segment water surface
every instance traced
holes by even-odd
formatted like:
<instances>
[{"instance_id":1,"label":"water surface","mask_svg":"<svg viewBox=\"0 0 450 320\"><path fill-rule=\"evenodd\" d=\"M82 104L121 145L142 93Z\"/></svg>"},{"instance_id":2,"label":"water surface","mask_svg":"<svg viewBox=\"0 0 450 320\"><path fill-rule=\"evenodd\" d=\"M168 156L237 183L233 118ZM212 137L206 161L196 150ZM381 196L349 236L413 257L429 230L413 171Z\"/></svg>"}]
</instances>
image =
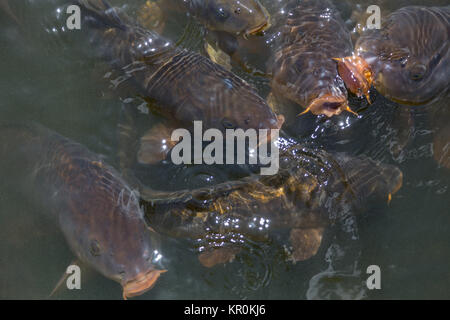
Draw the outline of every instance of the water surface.
<instances>
[{"instance_id":1,"label":"water surface","mask_svg":"<svg viewBox=\"0 0 450 320\"><path fill-rule=\"evenodd\" d=\"M433 157L433 141L439 133L436 119L450 119L447 99L430 106L405 107L377 96L374 104L367 108L358 98L351 101L351 107L361 110L359 118L346 114L329 120L308 115L298 119L296 125L286 129L287 133L331 151L370 156L374 159L399 166L404 174L404 186L389 204L371 204L358 218L358 237L355 252L343 254L339 243L326 235L323 245L316 256L305 262L294 264L287 259L288 235L276 231L265 241L254 243L249 241L234 262L209 269L203 268L197 260L195 245L191 241L162 237L163 263L170 272L164 274L153 290L136 299L287 299L326 298L408 299L450 298L450 199L449 194L450 170L439 167ZM6 121L33 120L79 142L105 157L106 161L117 167L117 123L124 107L138 108L142 125L150 127L160 116L145 113L145 102L121 83L120 75L90 54L81 34L74 34L60 28L63 17L61 1L15 0L10 4L23 26L19 26L4 13L0 12L0 119ZM0 299L46 299L67 266L74 258L59 231L45 215L46 206L36 206L28 197L11 187L11 177L4 175L0 184ZM224 181L229 177L215 167L202 172L195 168L181 170L168 166L156 166L148 175L149 183L168 190ZM52 298L61 299L122 299L119 285L87 269L82 269L82 290L61 290ZM204 29L189 16L183 15L171 20L164 34L184 47L201 52ZM386 12L411 4L428 5L449 5L448 1L406 1L362 0L349 4L364 7L377 3ZM382 271L382 290L369 291L365 288L366 268L370 265L379 265ZM267 78L247 73L236 67L235 72L254 85L263 97L270 91ZM134 17L144 0L124 1L110 1ZM273 12L283 7L283 1L265 1L265 5ZM257 57L252 58L257 69L264 72L265 60ZM272 33L265 35L269 45ZM413 119L412 123L401 119ZM401 139L406 134L407 142Z\"/></svg>"}]
</instances>

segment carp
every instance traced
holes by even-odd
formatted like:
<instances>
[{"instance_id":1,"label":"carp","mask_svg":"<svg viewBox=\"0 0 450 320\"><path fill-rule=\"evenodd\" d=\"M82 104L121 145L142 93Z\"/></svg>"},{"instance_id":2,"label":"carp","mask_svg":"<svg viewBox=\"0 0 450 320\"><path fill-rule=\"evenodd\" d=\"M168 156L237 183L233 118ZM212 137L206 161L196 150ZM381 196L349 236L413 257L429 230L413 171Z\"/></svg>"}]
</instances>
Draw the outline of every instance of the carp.
<instances>
[{"instance_id":1,"label":"carp","mask_svg":"<svg viewBox=\"0 0 450 320\"><path fill-rule=\"evenodd\" d=\"M208 0L204 1L192 0L187 1L179 0L148 0L141 9L138 16L142 24L146 26L156 27L161 32L165 25L168 13L177 12L182 12L194 17L198 22L206 28L207 32L207 42L205 45L206 51L213 61L218 61L218 57L222 55L226 56L225 59L232 57L236 62L241 62L238 51L240 45L239 41L253 35L260 34L270 26L270 17L264 6L257 0ZM230 69L230 61L224 60L223 65Z\"/></svg>"},{"instance_id":2,"label":"carp","mask_svg":"<svg viewBox=\"0 0 450 320\"><path fill-rule=\"evenodd\" d=\"M248 36L256 33L264 29L268 24L268 13L258 0L211 0L201 1L195 0L187 1L176 1L182 2L189 12L202 22L208 29L213 31L224 32L235 35L241 35Z\"/></svg>"},{"instance_id":3,"label":"carp","mask_svg":"<svg viewBox=\"0 0 450 320\"><path fill-rule=\"evenodd\" d=\"M104 276L121 284L124 299L142 294L153 287L163 270L158 269L155 265L155 252L159 256L157 234L146 226L137 195L121 177L115 169L104 162L100 156L90 151L85 147L39 125L31 124L4 124L0 126L0 149L2 169L16 173L27 194L34 195L54 219L64 235L68 244L78 259Z\"/></svg>"},{"instance_id":4,"label":"carp","mask_svg":"<svg viewBox=\"0 0 450 320\"><path fill-rule=\"evenodd\" d=\"M78 0L82 13L84 26L90 26L89 33L90 41L102 57L122 72L137 88L143 97L153 102L154 109L183 128L190 128L194 120L202 121L204 127L224 130L232 128L279 129L284 121L282 116L277 116L266 103L248 83L202 55L176 47L172 42L152 31L145 29L122 13L115 10L105 0Z\"/></svg>"},{"instance_id":5,"label":"carp","mask_svg":"<svg viewBox=\"0 0 450 320\"><path fill-rule=\"evenodd\" d=\"M350 54L353 48L350 33L347 29L336 8L327 0L306 0L301 2L293 1L293 8L286 8L287 15L283 16L286 22L282 25L273 56L270 69L273 76L271 83L272 93L276 98L280 98L296 104L306 109L303 113L311 111L315 115L323 114L329 117L340 114L343 110L352 112L347 102L347 91L343 82L338 73L336 64L331 58L342 55Z\"/></svg>"},{"instance_id":6,"label":"carp","mask_svg":"<svg viewBox=\"0 0 450 320\"><path fill-rule=\"evenodd\" d=\"M422 105L431 103L447 92L450 84L450 16L450 6L438 7L409 6L400 9L390 14L383 22L380 30L366 30L356 42L354 55L337 57L339 73L349 90L355 95L368 97L369 91L372 86L387 98L399 103L409 105Z\"/></svg>"},{"instance_id":7,"label":"carp","mask_svg":"<svg viewBox=\"0 0 450 320\"><path fill-rule=\"evenodd\" d=\"M402 187L403 174L396 166L378 163L366 157L351 157L341 154L332 155L320 150L310 149L298 143L282 142L284 146L280 152L280 169L277 174L270 176L250 176L239 180L227 182L210 187L169 193L163 193L147 188L141 184L139 188L147 219L156 230L170 236L195 239L204 245L200 261L207 266L213 266L215 261L221 262L225 261L224 255L231 257L236 254L235 245L246 236L257 240L271 230L278 229L291 230L291 241L295 246L294 259L300 261L310 258L316 254L320 246L325 227L339 223L364 208L369 198L376 197L390 201L393 195ZM225 249L218 251L214 248Z\"/></svg>"}]
</instances>

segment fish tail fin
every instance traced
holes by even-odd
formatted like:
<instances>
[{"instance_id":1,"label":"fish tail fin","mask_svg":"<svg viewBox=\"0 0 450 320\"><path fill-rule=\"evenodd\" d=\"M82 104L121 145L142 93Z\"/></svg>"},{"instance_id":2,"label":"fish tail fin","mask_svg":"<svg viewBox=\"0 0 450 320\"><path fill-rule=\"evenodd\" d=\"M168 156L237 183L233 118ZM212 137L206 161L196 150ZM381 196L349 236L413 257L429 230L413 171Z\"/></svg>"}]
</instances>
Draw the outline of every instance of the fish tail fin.
<instances>
[{"instance_id":1,"label":"fish tail fin","mask_svg":"<svg viewBox=\"0 0 450 320\"><path fill-rule=\"evenodd\" d=\"M343 156L341 156L337 159L344 172L346 180L348 183L352 193L356 199L358 204L362 204L366 199L374 197L382 197L389 203L393 195L401 188L403 181L403 174L401 170L395 166L387 164L380 163L366 157L350 158Z\"/></svg>"},{"instance_id":2,"label":"fish tail fin","mask_svg":"<svg viewBox=\"0 0 450 320\"><path fill-rule=\"evenodd\" d=\"M126 29L126 21L124 21L124 17L120 16L116 9L111 6L106 0L77 0L77 3L80 7L84 14L90 18L89 22L95 26L102 27L113 27L122 29Z\"/></svg>"}]
</instances>

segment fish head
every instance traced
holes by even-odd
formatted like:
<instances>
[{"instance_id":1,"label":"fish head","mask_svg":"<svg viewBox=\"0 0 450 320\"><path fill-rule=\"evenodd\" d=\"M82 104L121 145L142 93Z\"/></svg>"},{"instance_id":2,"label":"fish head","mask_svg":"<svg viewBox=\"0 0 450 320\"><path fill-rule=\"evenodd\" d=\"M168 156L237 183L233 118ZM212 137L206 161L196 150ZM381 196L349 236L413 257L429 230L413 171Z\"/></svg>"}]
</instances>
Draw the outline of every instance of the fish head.
<instances>
[{"instance_id":1,"label":"fish head","mask_svg":"<svg viewBox=\"0 0 450 320\"><path fill-rule=\"evenodd\" d=\"M203 130L213 129L217 129L224 133L229 129L253 129L257 130L262 129L280 129L284 122L284 117L275 113L263 98L258 95L253 88L244 82L239 81L238 85L235 85L235 80L231 80L227 78L222 81L212 81L204 90L211 90L205 94L193 94L187 103L180 105L175 113L174 118L182 125L186 128L191 127L194 121L201 121Z\"/></svg>"},{"instance_id":2,"label":"fish head","mask_svg":"<svg viewBox=\"0 0 450 320\"><path fill-rule=\"evenodd\" d=\"M222 131L226 133L226 129L241 129L245 131L254 129L255 130L267 130L266 135L259 136L258 145L260 145L263 143L268 143L272 141L276 135L277 131L275 130L280 130L285 121L285 117L282 115L276 115L271 112L251 114L250 113L246 114L245 113L239 117L234 119L228 117L224 117L221 121L222 127ZM235 125L235 123L240 123L240 125ZM262 132L257 132L258 135Z\"/></svg>"},{"instance_id":3,"label":"fish head","mask_svg":"<svg viewBox=\"0 0 450 320\"><path fill-rule=\"evenodd\" d=\"M207 0L208 12L206 19L208 27L212 30L217 31L222 31L236 35L242 35L246 36L255 34L264 30L269 26L269 15L266 9L256 0Z\"/></svg>"},{"instance_id":4,"label":"fish head","mask_svg":"<svg viewBox=\"0 0 450 320\"><path fill-rule=\"evenodd\" d=\"M370 104L369 92L374 80L374 76L371 68L367 62L361 57L356 55L347 57L341 58L333 58L337 63L338 68L338 72L340 76L344 82L348 90L352 93L359 97L365 96Z\"/></svg>"},{"instance_id":5,"label":"fish head","mask_svg":"<svg viewBox=\"0 0 450 320\"><path fill-rule=\"evenodd\" d=\"M224 112L221 118L217 119L220 121L213 126L224 132L228 129L241 129L245 130L252 129L258 130L263 129L280 129L284 123L285 119L283 115L276 115L262 98L254 97L239 96L241 98L232 103L229 106Z\"/></svg>"},{"instance_id":6,"label":"fish head","mask_svg":"<svg viewBox=\"0 0 450 320\"><path fill-rule=\"evenodd\" d=\"M143 216L143 210L140 206L138 198L133 191L125 187L121 189L116 186L122 182L109 174L105 174L98 181L101 185L97 188L95 182L76 195L72 196L70 204L71 212L60 216L60 224L68 242L81 261L89 265L104 276L122 284L124 297L138 296L153 287L163 270L158 267L162 258L159 248L159 242L158 235L147 226Z\"/></svg>"},{"instance_id":7,"label":"fish head","mask_svg":"<svg viewBox=\"0 0 450 320\"><path fill-rule=\"evenodd\" d=\"M116 257L111 257L115 266L121 266L121 269L115 269L115 275L116 279L121 285L123 289L123 295L124 299L139 296L152 289L162 273L165 273L167 270L157 267L159 261L162 257L156 246L151 238L155 236L154 232L145 228L139 237L129 236L131 240L123 239L125 245L116 252ZM134 246L131 241L137 241Z\"/></svg>"},{"instance_id":8,"label":"fish head","mask_svg":"<svg viewBox=\"0 0 450 320\"><path fill-rule=\"evenodd\" d=\"M119 204L119 211L118 215L128 218L117 222L123 225L119 226L112 225L108 239L112 239L109 244L106 241L104 246L109 245L108 252L108 262L104 265L112 267L108 270L110 276L122 285L124 299L141 295L149 290L154 286L160 275L167 271L158 268L157 265L162 256L158 249L158 236L152 229L148 228L143 218L143 213L138 204L134 205L127 203L126 206ZM134 214L129 212L131 209L137 212Z\"/></svg>"},{"instance_id":9,"label":"fish head","mask_svg":"<svg viewBox=\"0 0 450 320\"><path fill-rule=\"evenodd\" d=\"M270 113L266 115L258 114L246 114L248 115L243 114L242 117L235 118L233 117L223 117L221 120L221 130L223 131L229 129L242 129L244 130L253 129L257 130L262 129L280 129L284 123L285 119L283 115L275 115Z\"/></svg>"},{"instance_id":10,"label":"fish head","mask_svg":"<svg viewBox=\"0 0 450 320\"><path fill-rule=\"evenodd\" d=\"M422 105L430 103L447 91L450 83L450 70L449 7L425 7L409 6L398 10L391 14L389 18L385 20L380 31L366 34L359 39L357 44L364 53L376 72L374 83L375 88L384 96L398 103L410 105Z\"/></svg>"},{"instance_id":11,"label":"fish head","mask_svg":"<svg viewBox=\"0 0 450 320\"><path fill-rule=\"evenodd\" d=\"M381 94L390 99L397 102L408 105L421 105L429 103L446 91L450 84L450 51L445 52L439 52L428 58L414 58L410 57L406 59L398 61L388 61L380 65L380 70L376 76L374 85Z\"/></svg>"}]
</instances>

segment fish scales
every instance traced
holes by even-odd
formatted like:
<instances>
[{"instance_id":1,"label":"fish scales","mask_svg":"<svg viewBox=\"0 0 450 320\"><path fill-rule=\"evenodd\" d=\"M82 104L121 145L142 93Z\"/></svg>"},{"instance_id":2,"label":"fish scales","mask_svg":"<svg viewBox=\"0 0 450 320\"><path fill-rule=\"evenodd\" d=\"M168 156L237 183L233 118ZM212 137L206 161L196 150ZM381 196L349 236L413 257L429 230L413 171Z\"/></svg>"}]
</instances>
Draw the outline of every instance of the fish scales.
<instances>
[{"instance_id":1,"label":"fish scales","mask_svg":"<svg viewBox=\"0 0 450 320\"><path fill-rule=\"evenodd\" d=\"M124 297L130 297L147 291L155 282L162 270L157 270L152 261L154 253L158 248L157 235L149 230L144 220L137 196L114 168L106 164L100 157L83 146L56 133L35 124L5 125L0 126L2 147L0 151L2 156L2 170L17 171L17 178L21 180L28 195L33 195L53 216L56 223L61 229L71 249L79 259L105 276L120 283L124 290Z\"/></svg>"},{"instance_id":2,"label":"fish scales","mask_svg":"<svg viewBox=\"0 0 450 320\"><path fill-rule=\"evenodd\" d=\"M188 13L193 16L210 31L226 32L231 35L250 35L262 30L269 24L269 17L267 11L258 0L166 0L156 0L155 2L163 12L179 11ZM151 7L151 3L148 5Z\"/></svg>"},{"instance_id":3,"label":"fish scales","mask_svg":"<svg viewBox=\"0 0 450 320\"><path fill-rule=\"evenodd\" d=\"M319 150L308 150L298 145L294 145L282 151L280 161L281 167L279 173L273 176L251 177L237 181L215 186L208 190L204 189L186 191L170 194L171 199L152 201L151 195L144 194L146 217L156 229L173 236L199 238L213 231L224 234L238 232L251 235L260 232L252 224L255 219L263 219L272 228L314 228L326 226L339 219L349 211L357 211L361 209L368 198L374 196L388 197L398 191L402 182L402 172L394 166L378 164L367 158L352 158L342 155L333 156ZM267 232L267 227L262 231Z\"/></svg>"},{"instance_id":4,"label":"fish scales","mask_svg":"<svg viewBox=\"0 0 450 320\"><path fill-rule=\"evenodd\" d=\"M339 72L349 90L358 95L367 94L372 85L384 96L398 103L409 105L424 105L435 101L448 93L450 85L450 34L450 6L442 7L408 6L393 12L384 20L379 30L366 30L356 42L354 56L339 58Z\"/></svg>"},{"instance_id":5,"label":"fish scales","mask_svg":"<svg viewBox=\"0 0 450 320\"><path fill-rule=\"evenodd\" d=\"M339 112L347 107L347 95L345 87L337 72L336 63L331 59L345 54L351 54L353 48L350 34L341 18L339 13L329 1L325 0L311 1L307 0L300 3L288 11L285 22L281 29L276 52L274 53L272 71L273 75L272 88L275 95L288 99L306 109L310 108L313 113L318 114L323 113L330 116ZM314 107L314 101L327 96L334 97L327 106L324 100Z\"/></svg>"},{"instance_id":6,"label":"fish scales","mask_svg":"<svg viewBox=\"0 0 450 320\"><path fill-rule=\"evenodd\" d=\"M192 120L202 120L205 128L216 128L225 130L223 120L231 122L234 127L245 129L250 128L257 129L261 128L272 129L279 128L282 122L258 94L255 89L242 79L200 54L177 47L170 41L150 30L145 29L125 15L108 6L105 1L95 0L78 0L84 11L84 22L92 28L89 34L91 43L101 57L123 72L145 98L157 102L159 111L165 116L188 128L192 127Z\"/></svg>"}]
</instances>

